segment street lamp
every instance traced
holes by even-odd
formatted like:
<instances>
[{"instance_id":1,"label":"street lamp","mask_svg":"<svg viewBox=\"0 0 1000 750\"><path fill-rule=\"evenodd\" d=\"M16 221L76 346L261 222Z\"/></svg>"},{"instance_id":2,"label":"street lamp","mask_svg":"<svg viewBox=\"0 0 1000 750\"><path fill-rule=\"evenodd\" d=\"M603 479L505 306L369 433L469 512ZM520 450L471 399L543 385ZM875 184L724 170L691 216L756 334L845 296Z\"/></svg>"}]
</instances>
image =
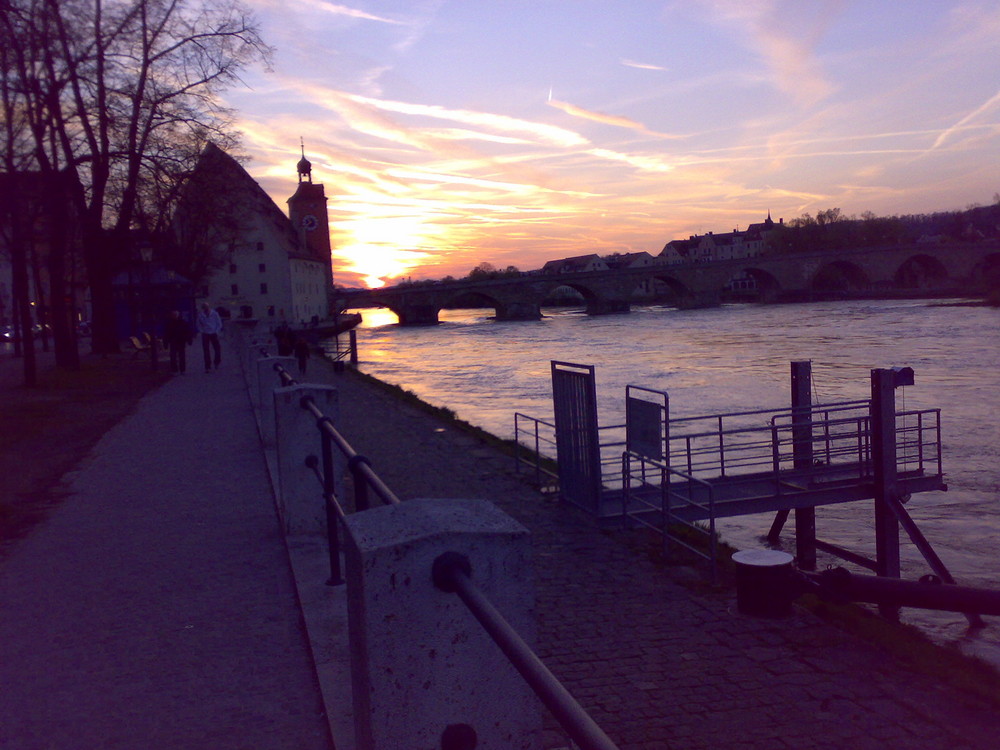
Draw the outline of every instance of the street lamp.
<instances>
[{"instance_id":1,"label":"street lamp","mask_svg":"<svg viewBox=\"0 0 1000 750\"><path fill-rule=\"evenodd\" d=\"M143 263L145 275L145 307L147 311L147 321L150 327L151 370L156 372L158 365L158 344L155 326L155 319L156 311L152 299L151 265L153 258L153 246L147 239L142 239L138 246L140 256Z\"/></svg>"}]
</instances>

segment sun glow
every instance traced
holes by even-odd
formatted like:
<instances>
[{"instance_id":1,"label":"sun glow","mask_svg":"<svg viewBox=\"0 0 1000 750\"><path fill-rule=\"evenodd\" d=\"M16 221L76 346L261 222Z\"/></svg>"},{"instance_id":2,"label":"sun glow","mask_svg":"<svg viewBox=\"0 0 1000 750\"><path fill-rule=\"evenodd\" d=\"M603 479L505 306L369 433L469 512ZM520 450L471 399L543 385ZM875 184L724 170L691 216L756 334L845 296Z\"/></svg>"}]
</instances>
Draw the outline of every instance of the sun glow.
<instances>
[{"instance_id":1,"label":"sun glow","mask_svg":"<svg viewBox=\"0 0 1000 750\"><path fill-rule=\"evenodd\" d=\"M407 272L418 266L433 253L436 236L440 234L440 228L429 225L422 216L367 216L354 214L350 219L334 222L333 230L334 256L342 261L339 265L344 271L361 276L364 283L371 288L381 287L390 279L405 276Z\"/></svg>"}]
</instances>

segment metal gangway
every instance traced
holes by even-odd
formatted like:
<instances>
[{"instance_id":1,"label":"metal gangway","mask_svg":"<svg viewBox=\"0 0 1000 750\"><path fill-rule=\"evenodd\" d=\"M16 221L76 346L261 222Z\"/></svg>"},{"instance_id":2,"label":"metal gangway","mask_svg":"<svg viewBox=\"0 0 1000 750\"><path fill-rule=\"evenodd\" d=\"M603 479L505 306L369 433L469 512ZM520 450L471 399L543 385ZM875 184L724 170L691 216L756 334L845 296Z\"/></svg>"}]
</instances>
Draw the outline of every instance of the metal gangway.
<instances>
[{"instance_id":1,"label":"metal gangway","mask_svg":"<svg viewBox=\"0 0 1000 750\"><path fill-rule=\"evenodd\" d=\"M603 440L609 429L598 427L593 367L552 361L554 421L534 420L519 413L515 419L516 442L538 455L555 448L557 469L548 471L564 501L590 513L601 526L648 527L662 534L666 544L677 544L708 558L715 569L715 522L720 518L761 513L775 513L768 538L775 544L788 517L794 512L796 552L800 567L815 569L817 548L887 576L899 576L898 531L903 528L939 577L949 581L950 575L902 506L912 493L946 489L942 465L941 417L939 409L895 410L894 389L914 382L911 368L872 370L872 399L812 404L810 362L791 362L792 396L790 407L676 418L671 418L668 393L637 386L627 386L624 440ZM864 500L875 500L876 560L816 538L815 507ZM544 462L535 460L536 471L545 472Z\"/></svg>"}]
</instances>

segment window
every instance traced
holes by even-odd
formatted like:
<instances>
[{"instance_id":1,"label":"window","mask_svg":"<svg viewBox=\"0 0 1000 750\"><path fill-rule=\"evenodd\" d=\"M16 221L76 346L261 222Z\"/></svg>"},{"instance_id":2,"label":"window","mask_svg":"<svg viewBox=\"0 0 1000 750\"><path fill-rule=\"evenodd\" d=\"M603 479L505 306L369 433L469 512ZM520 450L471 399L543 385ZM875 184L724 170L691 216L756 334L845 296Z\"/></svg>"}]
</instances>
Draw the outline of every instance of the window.
<instances>
[{"instance_id":1,"label":"window","mask_svg":"<svg viewBox=\"0 0 1000 750\"><path fill-rule=\"evenodd\" d=\"M263 294L268 294L267 283L261 283L260 286L260 293Z\"/></svg>"},{"instance_id":2,"label":"window","mask_svg":"<svg viewBox=\"0 0 1000 750\"><path fill-rule=\"evenodd\" d=\"M256 246L257 251L263 251L264 249L264 245L262 241L257 241Z\"/></svg>"},{"instance_id":3,"label":"window","mask_svg":"<svg viewBox=\"0 0 1000 750\"><path fill-rule=\"evenodd\" d=\"M273 305L272 305L267 308L267 313L269 317L274 317L275 315L275 309Z\"/></svg>"},{"instance_id":4,"label":"window","mask_svg":"<svg viewBox=\"0 0 1000 750\"><path fill-rule=\"evenodd\" d=\"M230 264L229 267L229 273L232 274L236 273L237 269L237 265L235 264Z\"/></svg>"},{"instance_id":5,"label":"window","mask_svg":"<svg viewBox=\"0 0 1000 750\"><path fill-rule=\"evenodd\" d=\"M239 293L237 284L232 284L231 287L231 294L234 296L238 295Z\"/></svg>"},{"instance_id":6,"label":"window","mask_svg":"<svg viewBox=\"0 0 1000 750\"><path fill-rule=\"evenodd\" d=\"M266 264L262 263L261 262L258 266L258 269L261 274L262 273L266 272Z\"/></svg>"}]
</instances>

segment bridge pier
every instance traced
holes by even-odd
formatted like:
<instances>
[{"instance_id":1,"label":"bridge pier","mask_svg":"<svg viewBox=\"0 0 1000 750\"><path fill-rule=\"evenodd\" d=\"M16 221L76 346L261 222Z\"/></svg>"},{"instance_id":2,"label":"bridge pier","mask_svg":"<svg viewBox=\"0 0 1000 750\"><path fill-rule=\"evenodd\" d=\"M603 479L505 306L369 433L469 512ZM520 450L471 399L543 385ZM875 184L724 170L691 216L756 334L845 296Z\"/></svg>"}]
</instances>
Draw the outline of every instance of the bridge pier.
<instances>
[{"instance_id":1,"label":"bridge pier","mask_svg":"<svg viewBox=\"0 0 1000 750\"><path fill-rule=\"evenodd\" d=\"M404 326L424 326L437 325L439 322L439 317L440 308L434 305L408 305L393 309L398 318L399 325Z\"/></svg>"},{"instance_id":2,"label":"bridge pier","mask_svg":"<svg viewBox=\"0 0 1000 750\"><path fill-rule=\"evenodd\" d=\"M496 307L496 321L536 321L541 319L541 314L540 305L534 302L510 302Z\"/></svg>"},{"instance_id":3,"label":"bridge pier","mask_svg":"<svg viewBox=\"0 0 1000 750\"><path fill-rule=\"evenodd\" d=\"M630 312L630 303L628 299L613 299L600 298L596 299L587 299L586 313L589 315L599 315Z\"/></svg>"},{"instance_id":4,"label":"bridge pier","mask_svg":"<svg viewBox=\"0 0 1000 750\"><path fill-rule=\"evenodd\" d=\"M677 301L676 305L678 309L693 309L719 306L721 303L720 293L716 290L700 292L693 292L684 296Z\"/></svg>"}]
</instances>

